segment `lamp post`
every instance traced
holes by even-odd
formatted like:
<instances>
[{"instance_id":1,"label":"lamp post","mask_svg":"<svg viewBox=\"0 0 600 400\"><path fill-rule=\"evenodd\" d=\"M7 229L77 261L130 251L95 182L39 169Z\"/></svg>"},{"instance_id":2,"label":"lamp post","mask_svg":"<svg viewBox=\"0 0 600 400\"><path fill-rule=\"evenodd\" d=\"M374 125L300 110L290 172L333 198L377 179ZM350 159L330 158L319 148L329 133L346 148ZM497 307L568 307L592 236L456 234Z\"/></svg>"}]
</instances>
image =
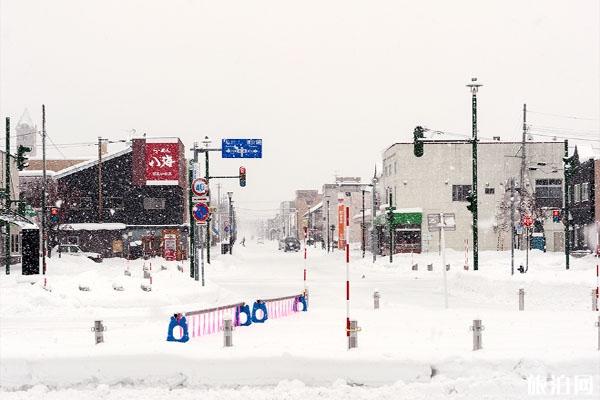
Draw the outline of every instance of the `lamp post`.
<instances>
[{"instance_id":1,"label":"lamp post","mask_svg":"<svg viewBox=\"0 0 600 400\"><path fill-rule=\"evenodd\" d=\"M330 238L329 234L330 214L330 196L326 196L327 211L326 220L326 225L325 230L327 237L327 251L329 254L330 250Z\"/></svg>"},{"instance_id":2,"label":"lamp post","mask_svg":"<svg viewBox=\"0 0 600 400\"><path fill-rule=\"evenodd\" d=\"M477 78L471 78L471 83L465 86L469 87L472 95L472 173L472 193L474 204L472 211L473 220L472 224L473 234L473 269L478 271L478 230L477 189L477 141L478 143L477 134L477 93L482 84L477 83Z\"/></svg>"},{"instance_id":3,"label":"lamp post","mask_svg":"<svg viewBox=\"0 0 600 400\"><path fill-rule=\"evenodd\" d=\"M228 234L229 240L229 253L231 256L232 252L232 239L233 219L232 198L233 192L229 191L227 193L229 204L229 230Z\"/></svg>"},{"instance_id":4,"label":"lamp post","mask_svg":"<svg viewBox=\"0 0 600 400\"><path fill-rule=\"evenodd\" d=\"M388 250L390 251L389 258L391 264L393 261L394 233L393 228L393 217L395 208L392 204L392 194L390 189L389 194L389 205L387 208L387 213L389 229L389 245L390 249Z\"/></svg>"}]
</instances>

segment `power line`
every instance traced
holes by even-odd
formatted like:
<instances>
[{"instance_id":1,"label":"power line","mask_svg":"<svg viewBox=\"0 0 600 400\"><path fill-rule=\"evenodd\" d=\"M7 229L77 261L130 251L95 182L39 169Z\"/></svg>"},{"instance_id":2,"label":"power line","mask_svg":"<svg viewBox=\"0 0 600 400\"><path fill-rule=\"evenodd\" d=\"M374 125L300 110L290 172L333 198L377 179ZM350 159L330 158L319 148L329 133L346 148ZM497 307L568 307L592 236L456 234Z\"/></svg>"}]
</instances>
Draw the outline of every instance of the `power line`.
<instances>
[{"instance_id":1,"label":"power line","mask_svg":"<svg viewBox=\"0 0 600 400\"><path fill-rule=\"evenodd\" d=\"M556 117L569 119L584 120L596 121L600 120L599 118L593 118L577 116L560 114L549 113L530 110L528 108L527 113L532 113Z\"/></svg>"},{"instance_id":2,"label":"power line","mask_svg":"<svg viewBox=\"0 0 600 400\"><path fill-rule=\"evenodd\" d=\"M564 136L551 134L547 134L534 132L527 132L530 134L534 136L540 136L558 138L565 139L569 139L585 141L596 142L600 143L600 139L596 139L584 138L569 136Z\"/></svg>"}]
</instances>

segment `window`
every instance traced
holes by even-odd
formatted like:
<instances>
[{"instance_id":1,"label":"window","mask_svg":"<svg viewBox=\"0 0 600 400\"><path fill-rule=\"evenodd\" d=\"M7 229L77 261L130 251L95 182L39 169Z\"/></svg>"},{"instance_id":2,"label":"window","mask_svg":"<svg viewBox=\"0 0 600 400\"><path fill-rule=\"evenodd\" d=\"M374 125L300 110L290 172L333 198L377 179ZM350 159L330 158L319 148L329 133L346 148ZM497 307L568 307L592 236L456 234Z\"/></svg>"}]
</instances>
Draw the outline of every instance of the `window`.
<instances>
[{"instance_id":1,"label":"window","mask_svg":"<svg viewBox=\"0 0 600 400\"><path fill-rule=\"evenodd\" d=\"M87 210L92 208L92 201L91 197L84 196L84 197L73 197L70 203L72 208L76 210Z\"/></svg>"},{"instance_id":2,"label":"window","mask_svg":"<svg viewBox=\"0 0 600 400\"><path fill-rule=\"evenodd\" d=\"M144 209L147 210L161 210L165 209L165 199L163 198L144 198L143 203Z\"/></svg>"},{"instance_id":3,"label":"window","mask_svg":"<svg viewBox=\"0 0 600 400\"><path fill-rule=\"evenodd\" d=\"M18 234L11 234L11 253L19 253L20 249L20 235Z\"/></svg>"},{"instance_id":4,"label":"window","mask_svg":"<svg viewBox=\"0 0 600 400\"><path fill-rule=\"evenodd\" d=\"M536 185L535 189L536 205L539 207L545 207L562 208L562 179L536 179L535 183Z\"/></svg>"},{"instance_id":5,"label":"window","mask_svg":"<svg viewBox=\"0 0 600 400\"><path fill-rule=\"evenodd\" d=\"M470 185L452 185L452 201L467 201L466 198L470 191L472 186Z\"/></svg>"},{"instance_id":6,"label":"window","mask_svg":"<svg viewBox=\"0 0 600 400\"><path fill-rule=\"evenodd\" d=\"M575 204L579 203L581 199L581 188L580 184L575 184L574 187L574 194L573 192L574 202Z\"/></svg>"},{"instance_id":7,"label":"window","mask_svg":"<svg viewBox=\"0 0 600 400\"><path fill-rule=\"evenodd\" d=\"M398 174L397 173L397 161L394 161L394 175Z\"/></svg>"},{"instance_id":8,"label":"window","mask_svg":"<svg viewBox=\"0 0 600 400\"><path fill-rule=\"evenodd\" d=\"M123 198L121 197L108 197L106 201L106 206L111 209L118 210L122 210L124 209L124 205Z\"/></svg>"},{"instance_id":9,"label":"window","mask_svg":"<svg viewBox=\"0 0 600 400\"><path fill-rule=\"evenodd\" d=\"M485 194L489 194L490 195L495 194L495 188L485 188Z\"/></svg>"},{"instance_id":10,"label":"window","mask_svg":"<svg viewBox=\"0 0 600 400\"><path fill-rule=\"evenodd\" d=\"M586 202L589 201L589 183L586 182L581 184L581 200L582 202Z\"/></svg>"}]
</instances>

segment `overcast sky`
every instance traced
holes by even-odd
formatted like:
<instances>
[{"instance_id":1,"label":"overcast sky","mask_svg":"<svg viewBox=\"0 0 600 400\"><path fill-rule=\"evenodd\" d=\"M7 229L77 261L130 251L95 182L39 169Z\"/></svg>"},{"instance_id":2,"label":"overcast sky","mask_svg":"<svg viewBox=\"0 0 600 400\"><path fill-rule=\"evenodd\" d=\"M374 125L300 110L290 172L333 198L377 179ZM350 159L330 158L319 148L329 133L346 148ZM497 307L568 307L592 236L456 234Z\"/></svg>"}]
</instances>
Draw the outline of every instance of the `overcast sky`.
<instances>
[{"instance_id":1,"label":"overcast sky","mask_svg":"<svg viewBox=\"0 0 600 400\"><path fill-rule=\"evenodd\" d=\"M550 1L446 1L354 1L350 0L258 1L42 0L0 0L0 115L13 117L15 123L27 107L34 121L41 125L41 103L47 104L47 132L56 144L95 142L98 136L124 140L132 129L153 136L179 136L187 146L207 135L216 140L228 137L251 137L264 139L264 159L242 162L248 168L248 185L244 190L232 182L223 182L224 190L231 189L248 214L273 216L269 210L280 201L293 198L294 189L318 189L336 175L369 177L384 148L395 142L411 140L415 124L459 134L470 134L470 94L465 85L475 75L484 85L479 94L479 130L482 137L520 138L523 102L533 111L588 118L578 119L531 113L528 118L533 125L563 129L559 134L598 140L599 97L600 9L598 0ZM215 160L213 173L236 174L240 161ZM94 146L61 147L66 156L94 155ZM587 140L580 143L599 147L600 143Z\"/></svg>"}]
</instances>

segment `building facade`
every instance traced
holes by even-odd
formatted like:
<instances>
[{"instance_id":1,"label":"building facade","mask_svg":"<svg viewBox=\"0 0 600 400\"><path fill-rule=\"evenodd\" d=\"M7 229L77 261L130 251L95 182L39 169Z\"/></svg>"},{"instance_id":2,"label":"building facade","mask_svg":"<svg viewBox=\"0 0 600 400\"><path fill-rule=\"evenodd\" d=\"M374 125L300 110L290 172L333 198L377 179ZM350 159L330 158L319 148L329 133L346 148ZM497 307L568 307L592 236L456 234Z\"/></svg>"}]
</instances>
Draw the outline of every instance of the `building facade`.
<instances>
[{"instance_id":1,"label":"building facade","mask_svg":"<svg viewBox=\"0 0 600 400\"><path fill-rule=\"evenodd\" d=\"M479 250L501 250L510 249L510 238L511 178L515 180L516 225L522 239L524 232L519 226L520 218L527 213L536 221L533 236L542 235L546 250L562 251L564 243L564 225L552 221L552 211L563 207L564 175L562 160L564 153L564 142L526 142L526 159L522 158L522 142L479 142L478 149L478 176ZM467 141L425 141L423 157L415 157L413 143L395 143L383 152L383 172L380 182L384 204L391 194L393 204L401 215L405 209L406 223L412 228L411 238L420 237L422 251L437 251L439 244L438 235L429 232L427 226L427 214L454 213L456 220L456 231L449 231L446 236L446 247L464 251L465 246L472 247L472 214L467 209L467 195L471 192L472 178L472 145ZM419 219L408 215L421 214Z\"/></svg>"}]
</instances>

